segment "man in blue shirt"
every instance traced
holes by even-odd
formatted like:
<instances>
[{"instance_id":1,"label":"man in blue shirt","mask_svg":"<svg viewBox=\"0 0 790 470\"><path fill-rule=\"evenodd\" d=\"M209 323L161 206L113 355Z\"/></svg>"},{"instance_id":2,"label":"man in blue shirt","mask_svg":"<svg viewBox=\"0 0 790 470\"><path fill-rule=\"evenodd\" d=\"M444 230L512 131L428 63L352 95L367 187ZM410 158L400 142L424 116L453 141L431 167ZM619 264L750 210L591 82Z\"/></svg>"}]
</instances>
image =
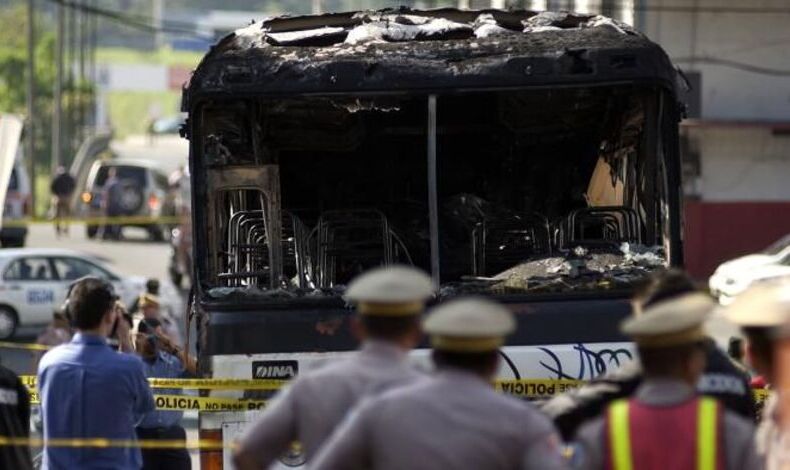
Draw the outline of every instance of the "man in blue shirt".
<instances>
[{"instance_id":1,"label":"man in blue shirt","mask_svg":"<svg viewBox=\"0 0 790 470\"><path fill-rule=\"evenodd\" d=\"M69 295L69 312L76 334L70 342L56 347L43 356L38 368L38 383L40 392L44 439L101 438L116 440L125 446L104 448L88 447L45 447L43 468L55 470L88 469L139 469L142 464L141 452L135 445L135 426L146 413L154 409L154 399L144 374L142 361L135 355L116 352L108 346L107 339L119 319L115 305L117 297L111 284L96 278L84 278L74 284Z\"/></svg>"},{"instance_id":2,"label":"man in blue shirt","mask_svg":"<svg viewBox=\"0 0 790 470\"><path fill-rule=\"evenodd\" d=\"M186 352L175 345L164 332L160 321L155 318L143 319L138 322L135 338L135 346L138 354L142 357L146 378L182 378L195 375L195 361ZM180 411L155 410L146 414L136 429L138 438L148 440L179 440L186 441L186 433L180 422L184 413ZM188 451L184 449L143 449L143 470L191 470L191 461ZM159 389L158 393L168 395L181 395L181 389Z\"/></svg>"}]
</instances>

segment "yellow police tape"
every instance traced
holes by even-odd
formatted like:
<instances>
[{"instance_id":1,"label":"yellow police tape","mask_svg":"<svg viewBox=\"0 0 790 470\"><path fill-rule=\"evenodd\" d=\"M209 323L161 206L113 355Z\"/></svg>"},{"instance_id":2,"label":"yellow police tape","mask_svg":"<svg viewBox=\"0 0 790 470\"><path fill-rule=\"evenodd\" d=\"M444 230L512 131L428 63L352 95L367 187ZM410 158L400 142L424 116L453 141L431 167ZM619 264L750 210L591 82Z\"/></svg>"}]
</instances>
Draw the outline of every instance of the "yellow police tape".
<instances>
[{"instance_id":1,"label":"yellow police tape","mask_svg":"<svg viewBox=\"0 0 790 470\"><path fill-rule=\"evenodd\" d=\"M148 381L152 388L175 388L197 390L242 390L275 391L280 389L288 382L284 380L235 379L202 379L198 378L190 379L149 378ZM37 377L32 375L19 376L22 383L30 389L37 387Z\"/></svg>"},{"instance_id":2,"label":"yellow police tape","mask_svg":"<svg viewBox=\"0 0 790 470\"><path fill-rule=\"evenodd\" d=\"M495 381L495 386L497 390L510 395L527 398L541 398L550 397L567 391L579 387L585 383L584 381L574 380L533 379L504 379Z\"/></svg>"},{"instance_id":3,"label":"yellow police tape","mask_svg":"<svg viewBox=\"0 0 790 470\"><path fill-rule=\"evenodd\" d=\"M52 348L46 345L27 343L20 343L0 341L0 348L13 349L20 349L38 351L46 351Z\"/></svg>"},{"instance_id":4,"label":"yellow police tape","mask_svg":"<svg viewBox=\"0 0 790 470\"><path fill-rule=\"evenodd\" d=\"M51 225L57 222L64 224L82 224L90 226L117 225L176 225L184 222L185 218L178 216L124 216L102 217L97 217L66 218L58 219L29 218L13 219L6 219L2 221L2 227L24 227L30 225L46 224Z\"/></svg>"},{"instance_id":5,"label":"yellow police tape","mask_svg":"<svg viewBox=\"0 0 790 470\"><path fill-rule=\"evenodd\" d=\"M235 379L209 378L175 379L149 378L149 383L152 388L175 388L197 390L225 390L277 391L288 383L284 380ZM176 395L157 395L157 409L170 410L229 411L239 411L259 409L264 406L266 401L235 398L196 397ZM501 379L494 382L496 390L510 395L528 399L537 399L548 398L581 386L587 382L575 380L536 379ZM33 395L37 384L35 376L28 375L19 377ZM764 389L754 389L753 393L756 402L761 405L767 398L769 391ZM182 399L176 402L175 397ZM190 398L194 401L183 401Z\"/></svg>"},{"instance_id":6,"label":"yellow police tape","mask_svg":"<svg viewBox=\"0 0 790 470\"><path fill-rule=\"evenodd\" d=\"M90 438L52 438L48 439L4 436L0 436L0 446L62 447L75 448L129 448L207 450L220 450L224 448L235 448L235 443L225 444L221 441L209 439L187 440L149 440Z\"/></svg>"},{"instance_id":7,"label":"yellow police tape","mask_svg":"<svg viewBox=\"0 0 790 470\"><path fill-rule=\"evenodd\" d=\"M163 395L155 394L154 397L156 409L166 411L189 411L212 412L238 412L256 410L265 408L266 400L238 398L206 397L183 395ZM40 399L39 394L35 391L30 391L30 404L40 404Z\"/></svg>"}]
</instances>

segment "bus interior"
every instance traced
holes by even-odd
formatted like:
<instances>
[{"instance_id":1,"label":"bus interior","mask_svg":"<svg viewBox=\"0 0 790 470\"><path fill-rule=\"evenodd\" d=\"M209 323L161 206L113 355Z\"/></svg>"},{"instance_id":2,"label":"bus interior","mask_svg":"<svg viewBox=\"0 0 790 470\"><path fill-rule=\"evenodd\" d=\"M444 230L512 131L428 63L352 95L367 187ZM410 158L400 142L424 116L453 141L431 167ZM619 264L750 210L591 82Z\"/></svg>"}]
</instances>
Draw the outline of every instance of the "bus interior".
<instances>
[{"instance_id":1,"label":"bus interior","mask_svg":"<svg viewBox=\"0 0 790 470\"><path fill-rule=\"evenodd\" d=\"M207 254L197 268L203 289L215 299L237 294L280 299L339 297L352 277L371 267L396 263L413 265L432 273L440 287L440 297L476 293L507 295L632 288L652 271L669 265L668 193L667 158L661 145L664 102L671 102L660 88L632 84L447 92L440 94L398 94L273 97L208 101L200 107L199 166L206 176Z\"/></svg>"}]
</instances>

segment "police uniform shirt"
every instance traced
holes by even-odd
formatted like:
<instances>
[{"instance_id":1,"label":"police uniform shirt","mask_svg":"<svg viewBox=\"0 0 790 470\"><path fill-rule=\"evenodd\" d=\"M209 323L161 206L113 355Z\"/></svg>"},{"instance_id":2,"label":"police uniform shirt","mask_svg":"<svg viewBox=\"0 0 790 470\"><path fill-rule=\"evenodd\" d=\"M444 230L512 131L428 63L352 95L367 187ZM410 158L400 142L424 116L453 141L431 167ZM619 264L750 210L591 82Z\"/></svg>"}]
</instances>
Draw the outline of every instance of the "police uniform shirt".
<instances>
[{"instance_id":1,"label":"police uniform shirt","mask_svg":"<svg viewBox=\"0 0 790 470\"><path fill-rule=\"evenodd\" d=\"M419 380L424 376L407 363L406 353L396 346L382 341L368 341L352 357L330 363L316 371L299 377L274 402L246 432L241 440L241 447L253 450L260 467L264 468L279 457L293 441L299 441L308 461L356 402L365 395L380 393L393 387Z\"/></svg>"},{"instance_id":2,"label":"police uniform shirt","mask_svg":"<svg viewBox=\"0 0 790 470\"><path fill-rule=\"evenodd\" d=\"M0 365L0 436L15 438L25 438L29 437L30 404L27 390L18 377L10 370ZM30 455L29 446L24 445L18 446L0 446L0 468L7 469L32 469L32 463Z\"/></svg>"},{"instance_id":3,"label":"police uniform shirt","mask_svg":"<svg viewBox=\"0 0 790 470\"><path fill-rule=\"evenodd\" d=\"M790 448L786 448L790 440L790 436L784 436L779 425L779 418L778 414L779 402L777 395L773 392L766 400L761 421L759 425L755 436L756 440L757 453L765 462L765 470L782 470L790 467Z\"/></svg>"},{"instance_id":4,"label":"police uniform shirt","mask_svg":"<svg viewBox=\"0 0 790 470\"><path fill-rule=\"evenodd\" d=\"M336 431L311 464L312 470L328 470L374 468L379 470L478 469L496 470L521 468L546 470L566 467L560 453L560 440L550 420L526 403L496 392L491 385L479 377L461 370L442 370L436 377L371 398L360 405Z\"/></svg>"},{"instance_id":5,"label":"police uniform shirt","mask_svg":"<svg viewBox=\"0 0 790 470\"><path fill-rule=\"evenodd\" d=\"M725 463L728 470L745 469L761 469L763 464L754 450L754 427L750 422L725 409L723 413L723 423L722 427ZM573 456L574 467L592 470L603 469L605 464L605 449L608 437L606 431L605 417L599 417L582 426L577 436L574 457ZM671 406L685 402L694 396L694 390L684 383L676 380L666 380L648 379L636 391L634 398L644 404L654 406Z\"/></svg>"},{"instance_id":6,"label":"police uniform shirt","mask_svg":"<svg viewBox=\"0 0 790 470\"><path fill-rule=\"evenodd\" d=\"M550 399L541 406L541 410L553 419L563 438L570 440L575 436L581 425L597 416L605 409L606 405L617 399L631 396L642 382L643 373L639 359L635 358L578 388ZM697 391L701 394L713 397L720 401L725 407L746 419L754 421L756 416L755 403L749 384L748 376L736 367L733 363L713 341L706 341L707 355L706 368L697 385Z\"/></svg>"}]
</instances>

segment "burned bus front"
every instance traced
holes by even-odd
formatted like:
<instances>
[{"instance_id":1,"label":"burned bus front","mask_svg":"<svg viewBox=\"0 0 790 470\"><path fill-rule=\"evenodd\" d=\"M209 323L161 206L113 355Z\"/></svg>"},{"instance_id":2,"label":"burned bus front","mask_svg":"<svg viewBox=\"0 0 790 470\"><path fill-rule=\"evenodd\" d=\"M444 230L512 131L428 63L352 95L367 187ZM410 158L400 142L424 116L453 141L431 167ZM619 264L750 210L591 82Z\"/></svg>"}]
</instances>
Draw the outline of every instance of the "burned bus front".
<instances>
[{"instance_id":1,"label":"burned bus front","mask_svg":"<svg viewBox=\"0 0 790 470\"><path fill-rule=\"evenodd\" d=\"M487 295L511 305L519 320L518 332L508 341L503 377L588 379L631 355L616 328L618 321L629 312L628 295L652 271L681 263L677 129L679 109L674 90L675 71L660 48L626 26L601 17L566 14L400 10L271 20L241 30L220 42L202 62L185 93L193 184L196 302L201 368L208 375L241 378L288 378L355 346L346 325L350 312L342 298L347 282L370 267L397 263L418 266L431 274L437 285L437 302L461 295ZM202 417L202 428L238 432L248 415Z\"/></svg>"}]
</instances>

